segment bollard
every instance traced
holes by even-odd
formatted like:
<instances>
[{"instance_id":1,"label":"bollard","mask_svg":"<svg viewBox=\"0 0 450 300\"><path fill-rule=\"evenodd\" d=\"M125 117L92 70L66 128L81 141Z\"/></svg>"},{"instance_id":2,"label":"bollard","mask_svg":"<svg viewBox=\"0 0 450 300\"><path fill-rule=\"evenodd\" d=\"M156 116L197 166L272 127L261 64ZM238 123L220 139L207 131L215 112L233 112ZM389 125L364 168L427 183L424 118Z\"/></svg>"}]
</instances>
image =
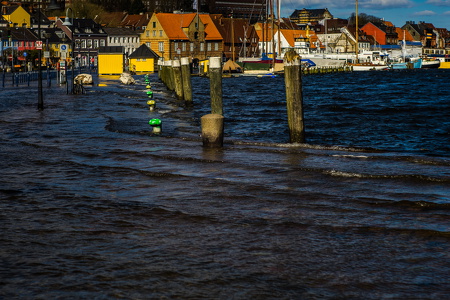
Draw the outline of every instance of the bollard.
<instances>
[{"instance_id":1,"label":"bollard","mask_svg":"<svg viewBox=\"0 0 450 300\"><path fill-rule=\"evenodd\" d=\"M181 65L182 81L184 98L185 102L190 103L192 103L192 91L191 74L190 69L189 58L185 57L184 57L182 58L181 59Z\"/></svg>"},{"instance_id":2,"label":"bollard","mask_svg":"<svg viewBox=\"0 0 450 300\"><path fill-rule=\"evenodd\" d=\"M181 71L181 67L180 60L176 59L174 60L173 61L173 67L172 65L173 70L174 84L174 88L177 99L182 100L184 96L183 91L182 76Z\"/></svg>"},{"instance_id":3,"label":"bollard","mask_svg":"<svg viewBox=\"0 0 450 300\"><path fill-rule=\"evenodd\" d=\"M209 68L210 85L211 110L211 114L218 114L223 115L222 92L222 66L221 62L222 58L220 57L210 57L210 70Z\"/></svg>"},{"instance_id":4,"label":"bollard","mask_svg":"<svg viewBox=\"0 0 450 300\"><path fill-rule=\"evenodd\" d=\"M202 137L203 146L210 148L218 148L223 146L224 117L219 114L208 114L201 117Z\"/></svg>"},{"instance_id":5,"label":"bollard","mask_svg":"<svg viewBox=\"0 0 450 300\"><path fill-rule=\"evenodd\" d=\"M286 97L287 107L288 123L291 143L301 143L305 142L305 138L303 116L302 80L301 73L301 57L293 50L289 50L285 55L284 63Z\"/></svg>"},{"instance_id":6,"label":"bollard","mask_svg":"<svg viewBox=\"0 0 450 300\"><path fill-rule=\"evenodd\" d=\"M153 98L153 92L150 90L146 92L148 97L151 99Z\"/></svg>"},{"instance_id":7,"label":"bollard","mask_svg":"<svg viewBox=\"0 0 450 300\"><path fill-rule=\"evenodd\" d=\"M149 122L149 123L152 127L152 132L155 133L160 133L161 131L162 123L160 119L151 119Z\"/></svg>"},{"instance_id":8,"label":"bollard","mask_svg":"<svg viewBox=\"0 0 450 300\"><path fill-rule=\"evenodd\" d=\"M154 110L156 106L156 104L155 100L148 100L147 103L148 107L149 105L149 110L151 111L155 111Z\"/></svg>"}]
</instances>

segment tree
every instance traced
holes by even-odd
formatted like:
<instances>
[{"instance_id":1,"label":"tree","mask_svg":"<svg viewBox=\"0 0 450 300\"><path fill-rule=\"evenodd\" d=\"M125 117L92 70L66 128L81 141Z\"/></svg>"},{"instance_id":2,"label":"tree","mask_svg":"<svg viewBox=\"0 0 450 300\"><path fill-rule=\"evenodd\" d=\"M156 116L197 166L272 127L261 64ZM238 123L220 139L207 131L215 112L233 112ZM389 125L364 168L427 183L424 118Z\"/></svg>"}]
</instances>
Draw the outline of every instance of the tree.
<instances>
[{"instance_id":1,"label":"tree","mask_svg":"<svg viewBox=\"0 0 450 300\"><path fill-rule=\"evenodd\" d=\"M146 12L146 8L144 4L143 4L141 0L134 0L131 5L128 11L129 14L135 14L144 13Z\"/></svg>"},{"instance_id":2,"label":"tree","mask_svg":"<svg viewBox=\"0 0 450 300\"><path fill-rule=\"evenodd\" d=\"M370 22L374 23L378 23L382 22L382 18L377 17L372 15L368 15L364 13L360 13L358 16L358 26L361 27ZM356 20L355 18L356 14L355 13L351 13L353 14L348 18L349 24L350 25L354 25L356 24Z\"/></svg>"}]
</instances>

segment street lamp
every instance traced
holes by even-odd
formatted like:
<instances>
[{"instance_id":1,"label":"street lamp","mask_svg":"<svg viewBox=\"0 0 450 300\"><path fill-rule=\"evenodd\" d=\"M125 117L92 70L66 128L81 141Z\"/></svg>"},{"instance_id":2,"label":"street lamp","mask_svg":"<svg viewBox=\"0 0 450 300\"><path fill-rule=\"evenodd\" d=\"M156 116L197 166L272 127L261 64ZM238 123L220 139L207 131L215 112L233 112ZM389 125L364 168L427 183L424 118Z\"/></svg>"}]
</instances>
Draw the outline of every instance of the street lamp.
<instances>
[{"instance_id":1,"label":"street lamp","mask_svg":"<svg viewBox=\"0 0 450 300\"><path fill-rule=\"evenodd\" d=\"M73 21L74 23L73 16L73 11L69 6L66 11L66 15L65 20L62 25L69 27L70 27L71 33L71 46L72 50L71 61L71 71L72 83L71 81L72 87L71 91L73 95L74 87L74 26ZM68 10L69 12L70 9L71 13L72 19L71 17L72 22L69 21Z\"/></svg>"}]
</instances>

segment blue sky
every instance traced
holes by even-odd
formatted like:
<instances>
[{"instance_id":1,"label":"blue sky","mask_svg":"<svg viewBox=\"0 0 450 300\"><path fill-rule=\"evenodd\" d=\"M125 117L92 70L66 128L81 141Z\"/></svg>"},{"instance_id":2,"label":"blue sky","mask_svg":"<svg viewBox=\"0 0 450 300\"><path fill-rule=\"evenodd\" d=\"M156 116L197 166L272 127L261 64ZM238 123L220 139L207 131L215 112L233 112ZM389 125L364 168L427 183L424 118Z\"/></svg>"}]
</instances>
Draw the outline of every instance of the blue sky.
<instances>
[{"instance_id":1,"label":"blue sky","mask_svg":"<svg viewBox=\"0 0 450 300\"><path fill-rule=\"evenodd\" d=\"M414 22L424 21L428 23L433 23L435 27L442 28L446 28L450 31L450 0L359 0L359 13L363 13L379 17L392 22L395 26L400 27L404 25L407 21L416 21ZM300 9L304 8L311 9L327 8L334 17L347 19L355 10L355 0L281 0L281 17L287 17L296 9Z\"/></svg>"}]
</instances>

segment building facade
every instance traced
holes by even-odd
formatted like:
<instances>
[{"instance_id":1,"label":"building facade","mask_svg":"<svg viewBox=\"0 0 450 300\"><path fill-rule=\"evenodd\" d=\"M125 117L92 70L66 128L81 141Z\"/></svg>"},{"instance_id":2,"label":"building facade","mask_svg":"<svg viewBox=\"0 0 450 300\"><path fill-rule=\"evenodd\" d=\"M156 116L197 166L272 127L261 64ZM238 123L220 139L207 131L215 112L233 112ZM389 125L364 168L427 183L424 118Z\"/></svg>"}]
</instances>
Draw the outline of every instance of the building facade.
<instances>
[{"instance_id":1,"label":"building facade","mask_svg":"<svg viewBox=\"0 0 450 300\"><path fill-rule=\"evenodd\" d=\"M145 30L141 35L141 43L144 43L159 56L167 60L184 57L189 57L192 59L203 60L213 56L222 56L223 48L223 41L222 37L211 18L209 14L181 13L155 13L151 18Z\"/></svg>"}]
</instances>

